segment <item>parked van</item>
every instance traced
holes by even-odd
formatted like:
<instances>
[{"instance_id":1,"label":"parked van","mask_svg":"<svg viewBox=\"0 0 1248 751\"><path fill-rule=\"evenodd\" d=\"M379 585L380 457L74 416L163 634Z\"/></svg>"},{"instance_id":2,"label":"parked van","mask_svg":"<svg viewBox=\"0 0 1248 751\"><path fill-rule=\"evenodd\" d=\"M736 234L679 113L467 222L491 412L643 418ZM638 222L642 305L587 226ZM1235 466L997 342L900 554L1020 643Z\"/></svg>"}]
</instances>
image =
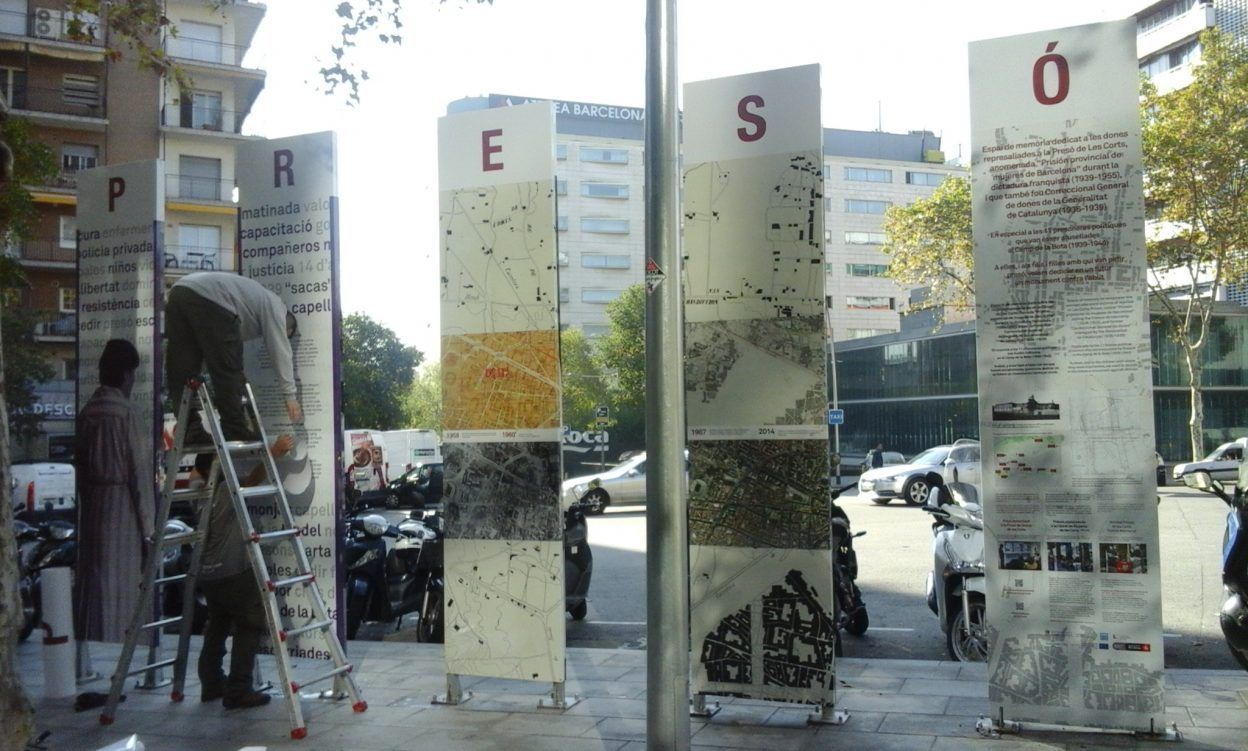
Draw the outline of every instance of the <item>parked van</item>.
<instances>
[{"instance_id":1,"label":"parked van","mask_svg":"<svg viewBox=\"0 0 1248 751\"><path fill-rule=\"evenodd\" d=\"M442 463L439 438L432 429L405 429L381 432L385 442L385 450L390 467L388 474L393 477L422 464Z\"/></svg>"},{"instance_id":2,"label":"parked van","mask_svg":"<svg viewBox=\"0 0 1248 751\"><path fill-rule=\"evenodd\" d=\"M22 513L28 522L31 518L68 517L76 513L76 486L74 465L66 463L42 462L13 463L10 470L11 482L11 506L15 514Z\"/></svg>"}]
</instances>

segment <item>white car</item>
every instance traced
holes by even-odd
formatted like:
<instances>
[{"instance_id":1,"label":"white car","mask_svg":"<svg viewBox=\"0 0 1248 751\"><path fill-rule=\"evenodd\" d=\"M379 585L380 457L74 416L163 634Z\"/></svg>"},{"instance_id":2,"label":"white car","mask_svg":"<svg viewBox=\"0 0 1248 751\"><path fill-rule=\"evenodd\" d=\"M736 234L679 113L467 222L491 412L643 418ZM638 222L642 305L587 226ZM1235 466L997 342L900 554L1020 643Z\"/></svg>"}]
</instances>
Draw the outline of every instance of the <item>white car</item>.
<instances>
[{"instance_id":1,"label":"white car","mask_svg":"<svg viewBox=\"0 0 1248 751\"><path fill-rule=\"evenodd\" d=\"M946 482L959 482L972 484L978 487L981 482L981 450L979 441L972 439L960 439L954 442L948 455L942 464L941 474Z\"/></svg>"},{"instance_id":2,"label":"white car","mask_svg":"<svg viewBox=\"0 0 1248 751\"><path fill-rule=\"evenodd\" d=\"M565 508L578 501L583 501L588 505L588 513L601 514L609 505L644 504L646 500L646 453L640 453L612 468L600 473L568 479L562 483L562 500Z\"/></svg>"},{"instance_id":3,"label":"white car","mask_svg":"<svg viewBox=\"0 0 1248 751\"><path fill-rule=\"evenodd\" d=\"M1237 482L1239 466L1244 457L1244 450L1248 443L1248 438L1240 438L1235 441L1223 444L1200 461L1175 464L1173 471L1173 478L1181 484L1184 475L1200 471L1208 471L1212 479L1232 483Z\"/></svg>"},{"instance_id":4,"label":"white car","mask_svg":"<svg viewBox=\"0 0 1248 751\"><path fill-rule=\"evenodd\" d=\"M882 467L869 470L862 475L858 483L859 494L877 504L884 505L894 498L902 498L907 504L919 506L925 504L930 487L925 475L931 472L941 473L953 446L945 445L930 448L915 456L909 463Z\"/></svg>"}]
</instances>

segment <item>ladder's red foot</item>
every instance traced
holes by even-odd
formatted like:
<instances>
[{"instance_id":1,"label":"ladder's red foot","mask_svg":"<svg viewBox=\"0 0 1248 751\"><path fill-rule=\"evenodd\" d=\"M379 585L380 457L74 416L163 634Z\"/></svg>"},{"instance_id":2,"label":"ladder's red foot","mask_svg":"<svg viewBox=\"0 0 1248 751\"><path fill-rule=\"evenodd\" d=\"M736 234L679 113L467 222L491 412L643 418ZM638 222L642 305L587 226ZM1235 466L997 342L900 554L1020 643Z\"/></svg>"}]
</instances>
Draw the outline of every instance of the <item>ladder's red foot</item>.
<instances>
[{"instance_id":1,"label":"ladder's red foot","mask_svg":"<svg viewBox=\"0 0 1248 751\"><path fill-rule=\"evenodd\" d=\"M114 717L105 714L101 714L99 718L100 724L107 726L113 724L114 720Z\"/></svg>"},{"instance_id":2,"label":"ladder's red foot","mask_svg":"<svg viewBox=\"0 0 1248 751\"><path fill-rule=\"evenodd\" d=\"M304 739L307 735L307 727L298 727L293 729L290 734L292 739L299 740Z\"/></svg>"},{"instance_id":3,"label":"ladder's red foot","mask_svg":"<svg viewBox=\"0 0 1248 751\"><path fill-rule=\"evenodd\" d=\"M357 713L361 713L366 711L368 707L367 701L359 701L352 705L353 710Z\"/></svg>"},{"instance_id":4,"label":"ladder's red foot","mask_svg":"<svg viewBox=\"0 0 1248 751\"><path fill-rule=\"evenodd\" d=\"M171 693L171 700L176 703L179 703L183 701L185 697L184 693L180 691L175 691Z\"/></svg>"}]
</instances>

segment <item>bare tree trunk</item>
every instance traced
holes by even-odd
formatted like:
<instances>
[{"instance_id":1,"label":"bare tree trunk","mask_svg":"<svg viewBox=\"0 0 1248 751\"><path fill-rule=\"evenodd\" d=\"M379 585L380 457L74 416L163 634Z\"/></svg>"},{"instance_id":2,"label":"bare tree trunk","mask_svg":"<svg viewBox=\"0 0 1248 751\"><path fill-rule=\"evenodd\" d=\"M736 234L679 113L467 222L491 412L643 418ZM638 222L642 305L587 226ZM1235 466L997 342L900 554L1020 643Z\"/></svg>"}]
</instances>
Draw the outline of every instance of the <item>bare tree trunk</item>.
<instances>
[{"instance_id":1,"label":"bare tree trunk","mask_svg":"<svg viewBox=\"0 0 1248 751\"><path fill-rule=\"evenodd\" d=\"M1192 461L1199 461L1205 454L1203 427L1204 418L1203 409L1202 384L1202 374L1203 370L1200 364L1200 347L1185 346L1185 357L1188 371L1189 385L1190 414L1189 419L1189 437L1191 445Z\"/></svg>"},{"instance_id":2,"label":"bare tree trunk","mask_svg":"<svg viewBox=\"0 0 1248 751\"><path fill-rule=\"evenodd\" d=\"M8 495L10 468L10 454L7 410L4 399L3 348L0 342L0 496L4 497L0 505L0 717L4 718L4 730L0 734L0 751L16 751L25 747L33 731L34 723L33 708L25 693L17 668L16 653L22 613L18 585L18 558L13 528L13 511Z\"/></svg>"}]
</instances>

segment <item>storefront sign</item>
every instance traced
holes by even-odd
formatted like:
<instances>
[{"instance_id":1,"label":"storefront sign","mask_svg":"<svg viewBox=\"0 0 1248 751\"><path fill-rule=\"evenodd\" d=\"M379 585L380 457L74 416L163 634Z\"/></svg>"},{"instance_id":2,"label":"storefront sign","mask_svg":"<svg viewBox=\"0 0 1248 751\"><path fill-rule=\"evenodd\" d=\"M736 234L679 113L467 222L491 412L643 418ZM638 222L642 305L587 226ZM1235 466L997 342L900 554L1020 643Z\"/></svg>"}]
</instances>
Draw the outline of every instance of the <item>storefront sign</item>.
<instances>
[{"instance_id":1,"label":"storefront sign","mask_svg":"<svg viewBox=\"0 0 1248 751\"><path fill-rule=\"evenodd\" d=\"M806 66L689 84L684 91L684 251L686 405L690 469L689 486L692 682L694 692L831 704L835 695L833 613L829 520L824 303L822 134L818 66Z\"/></svg>"},{"instance_id":2,"label":"storefront sign","mask_svg":"<svg viewBox=\"0 0 1248 751\"><path fill-rule=\"evenodd\" d=\"M313 572L318 580L330 615L338 618L341 638L345 619L339 611L343 572L336 566L340 507L342 453L340 353L341 308L339 300L336 138L332 131L272 140L249 141L239 146L236 173L239 190L239 223L240 273L257 281L280 296L297 321L298 332L291 342L303 423L291 423L269 354L260 340L246 343L247 378L253 388L266 432L271 440L282 433L295 436L296 450L277 462L285 490ZM282 617L297 626L315 618L304 589L284 597ZM314 631L303 646L297 638L286 644L290 656L328 659L320 633ZM274 568L295 566L292 548L279 545L272 554Z\"/></svg>"},{"instance_id":3,"label":"storefront sign","mask_svg":"<svg viewBox=\"0 0 1248 751\"><path fill-rule=\"evenodd\" d=\"M973 43L970 48L973 148L972 158L979 400L982 449L990 699L996 716L1012 720L1157 731L1164 721L1163 656L1143 207L1135 23L1131 19Z\"/></svg>"},{"instance_id":4,"label":"storefront sign","mask_svg":"<svg viewBox=\"0 0 1248 751\"><path fill-rule=\"evenodd\" d=\"M442 364L446 592L445 653L448 673L558 682L565 678L563 520L559 501L561 426L554 185L553 114L547 102L455 114L439 120Z\"/></svg>"}]
</instances>

